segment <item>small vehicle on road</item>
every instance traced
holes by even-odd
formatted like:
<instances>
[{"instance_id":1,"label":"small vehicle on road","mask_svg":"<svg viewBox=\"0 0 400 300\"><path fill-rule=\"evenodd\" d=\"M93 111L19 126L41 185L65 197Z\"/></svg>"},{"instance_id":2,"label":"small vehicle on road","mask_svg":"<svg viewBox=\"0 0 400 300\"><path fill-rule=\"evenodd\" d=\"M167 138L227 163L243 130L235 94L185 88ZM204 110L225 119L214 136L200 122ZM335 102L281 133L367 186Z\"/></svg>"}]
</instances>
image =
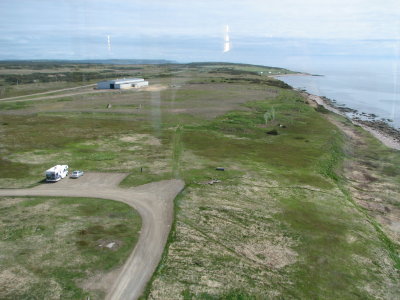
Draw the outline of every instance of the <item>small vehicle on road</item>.
<instances>
[{"instance_id":1,"label":"small vehicle on road","mask_svg":"<svg viewBox=\"0 0 400 300\"><path fill-rule=\"evenodd\" d=\"M76 170L72 172L70 178L74 178L75 179L80 177L83 176L84 172L79 170Z\"/></svg>"}]
</instances>

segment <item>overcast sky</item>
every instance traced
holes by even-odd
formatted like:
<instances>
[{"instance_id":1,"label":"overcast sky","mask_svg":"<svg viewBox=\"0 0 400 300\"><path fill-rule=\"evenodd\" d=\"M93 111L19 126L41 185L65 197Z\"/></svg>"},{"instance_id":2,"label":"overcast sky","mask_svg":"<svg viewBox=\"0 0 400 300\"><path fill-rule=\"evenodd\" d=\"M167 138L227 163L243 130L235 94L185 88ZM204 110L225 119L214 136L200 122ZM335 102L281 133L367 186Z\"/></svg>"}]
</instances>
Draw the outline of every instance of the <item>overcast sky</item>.
<instances>
[{"instance_id":1,"label":"overcast sky","mask_svg":"<svg viewBox=\"0 0 400 300\"><path fill-rule=\"evenodd\" d=\"M395 45L400 35L400 0L242 0L196 1L186 0L68 0L0 0L0 59L17 58L94 58L105 57L107 53L107 35L111 36L113 55L135 58L138 54L157 55L153 58L164 58L170 53L178 53L182 48L179 44L186 48L191 43L197 46L207 39L208 49L202 49L206 55L215 50L211 44L216 41L215 51L219 50L225 24L230 26L232 43L252 40L261 41L272 39L296 40L300 39L317 40L384 40ZM174 52L172 43L167 41L174 41L176 48Z\"/></svg>"}]
</instances>

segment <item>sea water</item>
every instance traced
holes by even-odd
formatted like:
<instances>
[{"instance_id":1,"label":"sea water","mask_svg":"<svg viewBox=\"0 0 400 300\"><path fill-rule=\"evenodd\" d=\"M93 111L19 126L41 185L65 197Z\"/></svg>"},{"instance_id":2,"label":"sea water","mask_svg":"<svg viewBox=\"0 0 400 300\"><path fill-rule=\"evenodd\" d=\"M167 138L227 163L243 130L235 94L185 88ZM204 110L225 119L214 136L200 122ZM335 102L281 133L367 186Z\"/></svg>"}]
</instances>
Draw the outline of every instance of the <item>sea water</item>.
<instances>
[{"instance_id":1,"label":"sea water","mask_svg":"<svg viewBox=\"0 0 400 300\"><path fill-rule=\"evenodd\" d=\"M318 63L302 66L301 71L323 76L283 76L278 78L297 89L304 89L310 93L336 100L336 104L345 106L369 114L374 114L378 116L378 119L384 119L392 126L400 129L400 76L399 72L398 61L394 59L366 60L337 59L333 60L325 59L325 61L318 60Z\"/></svg>"},{"instance_id":2,"label":"sea water","mask_svg":"<svg viewBox=\"0 0 400 300\"><path fill-rule=\"evenodd\" d=\"M186 51L183 56L188 61L220 61L255 64L285 68L295 71L321 75L324 76L292 76L279 78L295 88L305 88L308 92L336 100L338 104L369 114L376 114L378 119L393 120L389 124L396 128L400 128L400 39L384 40L308 39L237 37L232 35L232 50L225 53L216 54L219 45L217 40L202 43L201 51Z\"/></svg>"}]
</instances>

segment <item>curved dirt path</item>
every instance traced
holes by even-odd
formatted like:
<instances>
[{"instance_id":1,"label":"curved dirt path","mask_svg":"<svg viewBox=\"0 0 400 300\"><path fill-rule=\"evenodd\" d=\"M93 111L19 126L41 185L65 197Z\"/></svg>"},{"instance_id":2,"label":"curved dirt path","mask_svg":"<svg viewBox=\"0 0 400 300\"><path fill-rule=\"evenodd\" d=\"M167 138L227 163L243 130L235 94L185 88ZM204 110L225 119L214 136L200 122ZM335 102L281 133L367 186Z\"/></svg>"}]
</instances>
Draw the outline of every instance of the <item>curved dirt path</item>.
<instances>
[{"instance_id":1,"label":"curved dirt path","mask_svg":"<svg viewBox=\"0 0 400 300\"><path fill-rule=\"evenodd\" d=\"M140 296L158 264L162 254L173 220L173 200L184 187L184 182L180 180L167 180L148 184L133 188L125 189L119 188L118 183L127 175L122 173L88 173L76 180L70 179L64 179L54 184L43 184L30 189L0 189L0 196L58 196L79 197L102 198L124 202L136 209L142 218L142 226L139 239L133 251L122 268L113 285L107 293L106 299L136 299Z\"/></svg>"}]
</instances>

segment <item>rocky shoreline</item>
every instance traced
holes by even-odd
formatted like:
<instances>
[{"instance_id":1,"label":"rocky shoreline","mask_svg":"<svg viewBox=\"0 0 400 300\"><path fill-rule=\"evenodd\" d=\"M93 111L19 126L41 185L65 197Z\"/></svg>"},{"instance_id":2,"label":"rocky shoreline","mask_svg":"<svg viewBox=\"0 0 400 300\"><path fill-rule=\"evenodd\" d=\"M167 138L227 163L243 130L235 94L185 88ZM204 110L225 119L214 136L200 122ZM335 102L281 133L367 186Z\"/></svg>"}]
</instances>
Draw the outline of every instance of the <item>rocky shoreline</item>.
<instances>
[{"instance_id":1,"label":"rocky shoreline","mask_svg":"<svg viewBox=\"0 0 400 300\"><path fill-rule=\"evenodd\" d=\"M400 150L400 130L392 127L388 122L392 121L388 119L380 119L374 114L368 114L349 108L345 106L340 106L336 104L336 101L323 96L319 96L311 94L302 90L301 92L306 95L308 99L330 111L343 116L351 120L353 124L360 126L369 132L387 146L393 149Z\"/></svg>"}]
</instances>

